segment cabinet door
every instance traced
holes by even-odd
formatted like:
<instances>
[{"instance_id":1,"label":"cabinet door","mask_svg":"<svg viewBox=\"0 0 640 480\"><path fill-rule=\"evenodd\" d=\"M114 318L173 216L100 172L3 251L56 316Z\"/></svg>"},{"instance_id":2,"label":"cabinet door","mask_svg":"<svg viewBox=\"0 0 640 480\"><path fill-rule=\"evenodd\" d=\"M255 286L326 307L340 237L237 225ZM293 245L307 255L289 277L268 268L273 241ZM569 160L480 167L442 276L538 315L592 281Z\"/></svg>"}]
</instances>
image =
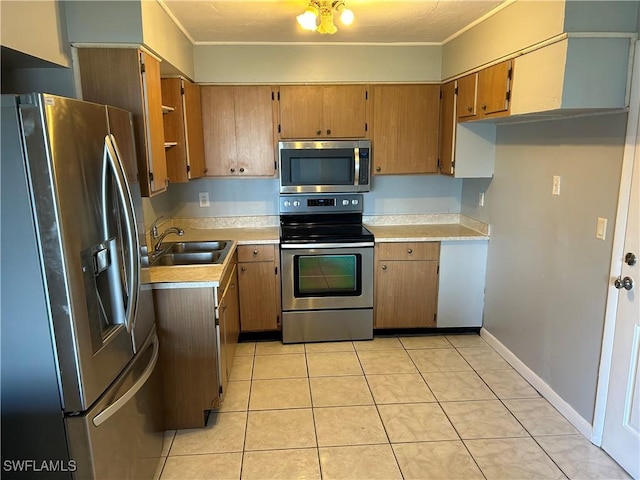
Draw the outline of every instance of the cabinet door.
<instances>
[{"instance_id":1,"label":"cabinet door","mask_svg":"<svg viewBox=\"0 0 640 480\"><path fill-rule=\"evenodd\" d=\"M474 74L468 75L457 80L457 105L456 110L458 119L472 119L476 114L478 82L478 76L475 72Z\"/></svg>"},{"instance_id":2,"label":"cabinet door","mask_svg":"<svg viewBox=\"0 0 640 480\"><path fill-rule=\"evenodd\" d=\"M228 379L231 372L240 330L238 287L237 270L235 264L228 284L224 292L220 303L222 312L220 323L223 328L225 349L224 353L226 362L226 378Z\"/></svg>"},{"instance_id":3,"label":"cabinet door","mask_svg":"<svg viewBox=\"0 0 640 480\"><path fill-rule=\"evenodd\" d=\"M182 79L182 84L183 92L182 99L184 111L184 126L186 138L186 154L188 169L188 175L189 179L193 179L203 177L205 173L204 146L201 105L201 97L200 86Z\"/></svg>"},{"instance_id":4,"label":"cabinet door","mask_svg":"<svg viewBox=\"0 0 640 480\"><path fill-rule=\"evenodd\" d=\"M201 86L202 122L204 135L206 176L274 176L276 170L275 155L272 86Z\"/></svg>"},{"instance_id":5,"label":"cabinet door","mask_svg":"<svg viewBox=\"0 0 640 480\"><path fill-rule=\"evenodd\" d=\"M241 331L245 332L252 331L259 331L278 330L278 324L276 274L276 268L274 262L239 263L240 316L241 320Z\"/></svg>"},{"instance_id":6,"label":"cabinet door","mask_svg":"<svg viewBox=\"0 0 640 480\"><path fill-rule=\"evenodd\" d=\"M160 369L163 375L163 390L165 414L165 429L175 429L204 427L205 411L211 409L218 397L218 371L216 341L214 295L212 288L194 288L192 289L160 289L154 291L156 318L158 325L160 352Z\"/></svg>"},{"instance_id":7,"label":"cabinet door","mask_svg":"<svg viewBox=\"0 0 640 480\"><path fill-rule=\"evenodd\" d=\"M478 103L482 116L487 116L499 113L507 113L509 108L512 65L512 61L509 60L482 70L478 73Z\"/></svg>"},{"instance_id":8,"label":"cabinet door","mask_svg":"<svg viewBox=\"0 0 640 480\"><path fill-rule=\"evenodd\" d=\"M294 139L315 138L323 135L323 116L324 94L322 86L280 86L280 93L279 103L280 115L280 137L284 139Z\"/></svg>"},{"instance_id":9,"label":"cabinet door","mask_svg":"<svg viewBox=\"0 0 640 480\"><path fill-rule=\"evenodd\" d=\"M167 176L164 149L164 134L159 65L158 61L134 48L78 48L77 52L78 66L76 70L81 86L83 100L114 106L132 112L136 143L136 147L142 195L149 196L166 190Z\"/></svg>"},{"instance_id":10,"label":"cabinet door","mask_svg":"<svg viewBox=\"0 0 640 480\"><path fill-rule=\"evenodd\" d=\"M237 171L240 175L255 176L275 176L275 157L274 132L272 86L240 86L234 88L233 93L235 113L235 130L237 161Z\"/></svg>"},{"instance_id":11,"label":"cabinet door","mask_svg":"<svg viewBox=\"0 0 640 480\"><path fill-rule=\"evenodd\" d=\"M236 135L233 87L229 86L202 86L201 90L202 120L204 139L206 176L223 176L236 175Z\"/></svg>"},{"instance_id":12,"label":"cabinet door","mask_svg":"<svg viewBox=\"0 0 640 480\"><path fill-rule=\"evenodd\" d=\"M437 289L438 282L437 261L412 261L377 261L376 274L375 328L399 328L436 327Z\"/></svg>"},{"instance_id":13,"label":"cabinet door","mask_svg":"<svg viewBox=\"0 0 640 480\"><path fill-rule=\"evenodd\" d=\"M439 85L374 85L372 89L373 110L372 125L372 141L374 149L374 174L413 174L437 172L439 105Z\"/></svg>"},{"instance_id":14,"label":"cabinet door","mask_svg":"<svg viewBox=\"0 0 640 480\"><path fill-rule=\"evenodd\" d=\"M439 168L441 174L449 175L453 175L454 171L454 154L456 123L456 116L455 112L456 108L455 81L451 81L441 86L440 113L440 127L439 150Z\"/></svg>"},{"instance_id":15,"label":"cabinet door","mask_svg":"<svg viewBox=\"0 0 640 480\"><path fill-rule=\"evenodd\" d=\"M165 145L165 151L168 177L170 181L176 183L189 181L189 173L187 167L187 150L185 134L184 117L184 108L181 91L181 78L161 78L162 101L164 114L163 118Z\"/></svg>"},{"instance_id":16,"label":"cabinet door","mask_svg":"<svg viewBox=\"0 0 640 480\"><path fill-rule=\"evenodd\" d=\"M358 138L366 136L366 105L367 91L365 85L334 85L323 87L324 93L323 108L322 135L326 137L337 138Z\"/></svg>"},{"instance_id":17,"label":"cabinet door","mask_svg":"<svg viewBox=\"0 0 640 480\"><path fill-rule=\"evenodd\" d=\"M143 67L142 79L146 116L146 123L147 153L149 160L150 193L154 193L166 190L168 181L165 152L161 86L160 71L160 62L150 55L140 52L140 60Z\"/></svg>"}]
</instances>

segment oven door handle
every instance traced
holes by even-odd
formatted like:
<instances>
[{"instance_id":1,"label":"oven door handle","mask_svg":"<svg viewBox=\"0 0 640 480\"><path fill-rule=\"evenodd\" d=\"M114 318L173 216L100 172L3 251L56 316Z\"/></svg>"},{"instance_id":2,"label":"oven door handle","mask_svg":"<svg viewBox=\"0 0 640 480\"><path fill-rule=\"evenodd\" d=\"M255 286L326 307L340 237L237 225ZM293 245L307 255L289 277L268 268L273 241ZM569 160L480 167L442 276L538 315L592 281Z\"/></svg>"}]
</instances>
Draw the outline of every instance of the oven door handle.
<instances>
[{"instance_id":1,"label":"oven door handle","mask_svg":"<svg viewBox=\"0 0 640 480\"><path fill-rule=\"evenodd\" d=\"M355 242L353 243L304 243L290 244L288 243L280 245L281 249L329 249L346 248L369 247L374 247L374 242Z\"/></svg>"}]
</instances>

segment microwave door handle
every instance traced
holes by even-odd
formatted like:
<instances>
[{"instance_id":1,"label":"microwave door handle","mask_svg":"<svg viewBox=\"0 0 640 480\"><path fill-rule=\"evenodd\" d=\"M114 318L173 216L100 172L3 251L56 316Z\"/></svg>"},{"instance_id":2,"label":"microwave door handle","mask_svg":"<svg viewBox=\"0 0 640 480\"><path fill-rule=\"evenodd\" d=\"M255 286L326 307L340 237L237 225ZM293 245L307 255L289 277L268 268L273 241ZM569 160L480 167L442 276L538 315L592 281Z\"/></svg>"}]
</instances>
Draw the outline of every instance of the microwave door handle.
<instances>
[{"instance_id":1,"label":"microwave door handle","mask_svg":"<svg viewBox=\"0 0 640 480\"><path fill-rule=\"evenodd\" d=\"M354 150L354 185L359 185L360 173L360 162L359 147L355 147Z\"/></svg>"}]
</instances>

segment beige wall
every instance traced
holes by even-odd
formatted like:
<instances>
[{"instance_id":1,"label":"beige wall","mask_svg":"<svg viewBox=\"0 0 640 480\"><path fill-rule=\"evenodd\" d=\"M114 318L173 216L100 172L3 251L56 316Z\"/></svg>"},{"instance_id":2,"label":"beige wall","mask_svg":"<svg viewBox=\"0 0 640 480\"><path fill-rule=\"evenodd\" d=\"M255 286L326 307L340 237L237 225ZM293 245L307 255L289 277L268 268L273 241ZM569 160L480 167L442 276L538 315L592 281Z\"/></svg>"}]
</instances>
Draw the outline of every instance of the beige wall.
<instances>
[{"instance_id":1,"label":"beige wall","mask_svg":"<svg viewBox=\"0 0 640 480\"><path fill-rule=\"evenodd\" d=\"M535 44L562 33L564 28L564 1L534 1L527 0L514 2L497 13L444 45L443 50L442 78L447 79L454 76Z\"/></svg>"},{"instance_id":2,"label":"beige wall","mask_svg":"<svg viewBox=\"0 0 640 480\"><path fill-rule=\"evenodd\" d=\"M193 46L189 40L176 25L156 1L141 1L142 19L142 36L145 45L161 56L164 60L161 65L162 75L181 74L191 79L194 77Z\"/></svg>"},{"instance_id":3,"label":"beige wall","mask_svg":"<svg viewBox=\"0 0 640 480\"><path fill-rule=\"evenodd\" d=\"M69 67L71 63L70 49L68 45L66 30L66 22L64 10L64 5L54 0L30 1L12 1L2 0L0 4L0 39L2 46L10 48L64 67Z\"/></svg>"},{"instance_id":4,"label":"beige wall","mask_svg":"<svg viewBox=\"0 0 640 480\"><path fill-rule=\"evenodd\" d=\"M359 82L440 82L441 46L357 46L335 45L222 45L220 46L194 46L196 81L202 83L270 83Z\"/></svg>"}]
</instances>

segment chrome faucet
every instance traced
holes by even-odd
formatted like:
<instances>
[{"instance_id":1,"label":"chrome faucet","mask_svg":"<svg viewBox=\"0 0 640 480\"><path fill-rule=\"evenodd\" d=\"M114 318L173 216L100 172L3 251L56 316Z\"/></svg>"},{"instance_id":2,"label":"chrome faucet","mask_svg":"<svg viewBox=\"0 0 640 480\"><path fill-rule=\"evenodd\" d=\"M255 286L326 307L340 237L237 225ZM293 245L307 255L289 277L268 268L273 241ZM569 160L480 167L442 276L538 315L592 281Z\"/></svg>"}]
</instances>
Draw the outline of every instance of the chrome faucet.
<instances>
[{"instance_id":1,"label":"chrome faucet","mask_svg":"<svg viewBox=\"0 0 640 480\"><path fill-rule=\"evenodd\" d=\"M163 233L158 236L154 244L154 253L159 254L162 250L162 243L165 237L171 234L176 234L180 236L184 235L184 230L178 227L169 227L163 231Z\"/></svg>"}]
</instances>

